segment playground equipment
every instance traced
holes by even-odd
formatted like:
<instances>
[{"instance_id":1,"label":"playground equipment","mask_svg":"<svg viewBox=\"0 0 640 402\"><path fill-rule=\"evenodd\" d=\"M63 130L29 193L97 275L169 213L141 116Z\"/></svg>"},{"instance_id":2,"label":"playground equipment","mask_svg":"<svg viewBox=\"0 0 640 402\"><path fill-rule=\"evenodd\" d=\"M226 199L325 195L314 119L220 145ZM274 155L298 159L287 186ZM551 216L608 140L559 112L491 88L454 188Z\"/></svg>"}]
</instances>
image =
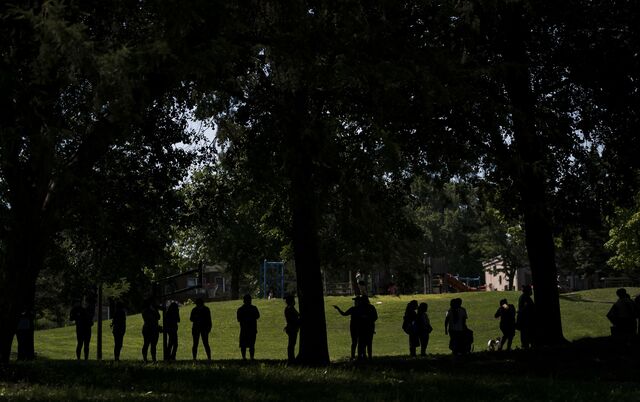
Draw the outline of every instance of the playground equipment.
<instances>
[{"instance_id":1,"label":"playground equipment","mask_svg":"<svg viewBox=\"0 0 640 402\"><path fill-rule=\"evenodd\" d=\"M480 278L468 278L456 277L451 274L447 273L444 276L444 281L446 285L450 288L454 289L459 292L478 291ZM478 284L478 286L470 286L470 283L474 283L474 282Z\"/></svg>"},{"instance_id":2,"label":"playground equipment","mask_svg":"<svg viewBox=\"0 0 640 402\"><path fill-rule=\"evenodd\" d=\"M284 262L280 261L268 261L265 259L261 266L260 274L261 292L262 298L275 297L284 298L285 286L284 282L285 278L284 271Z\"/></svg>"}]
</instances>

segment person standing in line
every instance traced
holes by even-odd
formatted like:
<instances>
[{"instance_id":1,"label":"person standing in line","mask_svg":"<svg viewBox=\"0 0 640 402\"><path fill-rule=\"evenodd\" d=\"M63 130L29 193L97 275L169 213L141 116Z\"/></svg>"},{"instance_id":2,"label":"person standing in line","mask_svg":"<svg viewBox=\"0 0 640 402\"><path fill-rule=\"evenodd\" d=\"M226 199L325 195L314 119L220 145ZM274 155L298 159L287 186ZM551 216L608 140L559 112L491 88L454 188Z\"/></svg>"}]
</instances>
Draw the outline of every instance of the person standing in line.
<instances>
[{"instance_id":1,"label":"person standing in line","mask_svg":"<svg viewBox=\"0 0 640 402\"><path fill-rule=\"evenodd\" d=\"M297 340L298 333L300 325L300 317L298 312L295 307L295 298L292 294L285 297L286 306L284 312L286 322L286 326L284 329L288 337L288 344L287 348L288 362L292 364L295 360L295 347Z\"/></svg>"},{"instance_id":2,"label":"person standing in line","mask_svg":"<svg viewBox=\"0 0 640 402\"><path fill-rule=\"evenodd\" d=\"M427 303L423 302L418 307L417 312L417 316L415 321L416 325L416 329L417 335L419 339L421 351L420 354L422 356L426 356L426 352L429 341L430 335L433 329L430 323L429 318L427 314L428 307Z\"/></svg>"},{"instance_id":3,"label":"person standing in line","mask_svg":"<svg viewBox=\"0 0 640 402\"><path fill-rule=\"evenodd\" d=\"M126 330L126 311L122 302L118 301L115 305L112 321L110 325L112 329L112 333L114 338L114 360L119 362L121 352L123 345L123 340Z\"/></svg>"},{"instance_id":4,"label":"person standing in line","mask_svg":"<svg viewBox=\"0 0 640 402\"><path fill-rule=\"evenodd\" d=\"M496 318L500 318L500 322L499 326L503 335L499 345L498 350L502 350L505 343L507 343L507 350L511 350L513 338L514 338L516 329L516 310L514 304L508 304L507 299L501 299L499 307L494 316Z\"/></svg>"},{"instance_id":5,"label":"person standing in line","mask_svg":"<svg viewBox=\"0 0 640 402\"><path fill-rule=\"evenodd\" d=\"M172 302L167 309L164 322L164 330L167 334L167 351L169 360L176 360L176 355L178 347L178 325L180 321L179 306L177 302Z\"/></svg>"},{"instance_id":6,"label":"person standing in line","mask_svg":"<svg viewBox=\"0 0 640 402\"><path fill-rule=\"evenodd\" d=\"M142 329L143 341L142 353L144 362L148 362L147 355L150 347L151 358L154 363L156 360L157 345L159 337L160 328L159 324L160 316L158 309L152 298L147 300L145 309L142 311L143 325Z\"/></svg>"},{"instance_id":7,"label":"person standing in line","mask_svg":"<svg viewBox=\"0 0 640 402\"><path fill-rule=\"evenodd\" d=\"M453 298L450 303L450 308L447 312L444 325L445 325L445 334L450 336L450 342L449 347L453 354L458 355L469 353L470 345L465 332L468 330L466 323L468 318L466 310L462 306L462 298Z\"/></svg>"},{"instance_id":8,"label":"person standing in line","mask_svg":"<svg viewBox=\"0 0 640 402\"><path fill-rule=\"evenodd\" d=\"M80 360L82 351L84 348L84 359L88 361L89 353L89 346L91 338L91 328L93 324L93 311L90 312L86 305L77 301L72 308L70 312L70 321L75 321L77 342L76 353L77 360Z\"/></svg>"},{"instance_id":9,"label":"person standing in line","mask_svg":"<svg viewBox=\"0 0 640 402\"><path fill-rule=\"evenodd\" d=\"M246 349L249 349L250 359L254 361L255 349L255 345L257 333L257 321L260 316L259 311L256 306L252 305L252 297L247 293L243 298L243 304L237 311L237 320L240 325L239 347L240 347L243 360L246 360Z\"/></svg>"},{"instance_id":10,"label":"person standing in line","mask_svg":"<svg viewBox=\"0 0 640 402\"><path fill-rule=\"evenodd\" d=\"M417 318L417 314L418 302L415 300L411 300L407 305L405 309L405 313L403 317L403 321L402 328L405 333L409 335L409 344L410 356L415 357L416 355L416 348L420 345L420 341L418 335L416 322Z\"/></svg>"},{"instance_id":11,"label":"person standing in line","mask_svg":"<svg viewBox=\"0 0 640 402\"><path fill-rule=\"evenodd\" d=\"M16 329L17 347L17 356L18 360L30 360L35 358L34 345L34 317L30 309L25 309L20 315Z\"/></svg>"},{"instance_id":12,"label":"person standing in line","mask_svg":"<svg viewBox=\"0 0 640 402\"><path fill-rule=\"evenodd\" d=\"M192 331L193 342L192 351L193 360L197 360L197 351L200 338L202 339L202 343L208 360L211 360L211 352L208 340L208 336L212 328L211 310L204 304L203 298L198 298L195 302L196 306L192 310L190 317L191 322L193 322Z\"/></svg>"},{"instance_id":13,"label":"person standing in line","mask_svg":"<svg viewBox=\"0 0 640 402\"><path fill-rule=\"evenodd\" d=\"M360 324L358 323L359 316L357 312L360 302L360 296L357 296L352 299L354 301L354 305L345 311L343 311L336 305L332 306L343 316L350 316L350 325L351 347L351 358L353 361L356 357L356 352L358 344L359 336L359 332L358 334Z\"/></svg>"},{"instance_id":14,"label":"person standing in line","mask_svg":"<svg viewBox=\"0 0 640 402\"><path fill-rule=\"evenodd\" d=\"M367 295L361 295L359 303L356 312L358 316L357 323L358 321L358 360L363 360L367 358L370 360L372 359L372 342L375 331L375 322L377 321L378 317L376 308L371 304Z\"/></svg>"},{"instance_id":15,"label":"person standing in line","mask_svg":"<svg viewBox=\"0 0 640 402\"><path fill-rule=\"evenodd\" d=\"M636 335L636 322L637 312L635 304L624 288L620 288L616 292L618 299L612 306L607 314L607 317L613 325L612 330L612 335L619 337L630 339Z\"/></svg>"},{"instance_id":16,"label":"person standing in line","mask_svg":"<svg viewBox=\"0 0 640 402\"><path fill-rule=\"evenodd\" d=\"M534 342L536 314L535 304L532 298L532 288L529 284L522 287L522 293L518 301L518 307L516 323L516 327L520 332L521 344L524 349L528 349L533 346Z\"/></svg>"}]
</instances>

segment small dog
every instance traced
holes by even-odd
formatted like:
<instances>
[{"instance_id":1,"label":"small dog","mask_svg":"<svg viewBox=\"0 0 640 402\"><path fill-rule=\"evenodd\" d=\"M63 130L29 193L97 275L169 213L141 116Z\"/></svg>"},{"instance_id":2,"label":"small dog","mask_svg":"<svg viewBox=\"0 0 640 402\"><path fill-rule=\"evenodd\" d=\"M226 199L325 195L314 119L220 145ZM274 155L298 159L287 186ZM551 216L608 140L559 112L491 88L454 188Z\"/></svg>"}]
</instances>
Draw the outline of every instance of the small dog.
<instances>
[{"instance_id":1,"label":"small dog","mask_svg":"<svg viewBox=\"0 0 640 402\"><path fill-rule=\"evenodd\" d=\"M494 351L498 350L499 347L501 342L501 338L499 336L498 338L492 339L490 339L487 343L487 350L490 351Z\"/></svg>"}]
</instances>

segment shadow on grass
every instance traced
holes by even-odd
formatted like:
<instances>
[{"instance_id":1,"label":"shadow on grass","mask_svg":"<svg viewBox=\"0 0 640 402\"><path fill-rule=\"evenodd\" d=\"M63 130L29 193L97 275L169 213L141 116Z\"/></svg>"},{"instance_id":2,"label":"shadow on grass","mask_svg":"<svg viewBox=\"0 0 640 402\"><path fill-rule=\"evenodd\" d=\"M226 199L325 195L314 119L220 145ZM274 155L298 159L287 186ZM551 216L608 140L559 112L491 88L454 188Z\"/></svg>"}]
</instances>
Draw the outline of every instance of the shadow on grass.
<instances>
[{"instance_id":1,"label":"shadow on grass","mask_svg":"<svg viewBox=\"0 0 640 402\"><path fill-rule=\"evenodd\" d=\"M316 401L411 400L503 400L506 392L509 400L540 400L559 401L570 400L628 401L640 399L637 383L640 371L635 363L640 357L639 344L623 345L606 338L581 340L563 348L540 349L533 351L483 352L461 357L440 355L427 358L383 357L364 363L342 361L323 368L287 367L283 361L260 361L248 364L235 360L195 363L187 361L152 364L131 361L115 362L41 360L15 363L0 369L0 399L19 400L155 400L197 401L239 400L246 401L312 400Z\"/></svg>"},{"instance_id":2,"label":"shadow on grass","mask_svg":"<svg viewBox=\"0 0 640 402\"><path fill-rule=\"evenodd\" d=\"M615 303L614 301L604 301L587 299L583 297L583 295L572 293L568 293L564 294L560 294L559 297L562 300L571 301L569 302L591 303L606 304L611 305Z\"/></svg>"}]
</instances>

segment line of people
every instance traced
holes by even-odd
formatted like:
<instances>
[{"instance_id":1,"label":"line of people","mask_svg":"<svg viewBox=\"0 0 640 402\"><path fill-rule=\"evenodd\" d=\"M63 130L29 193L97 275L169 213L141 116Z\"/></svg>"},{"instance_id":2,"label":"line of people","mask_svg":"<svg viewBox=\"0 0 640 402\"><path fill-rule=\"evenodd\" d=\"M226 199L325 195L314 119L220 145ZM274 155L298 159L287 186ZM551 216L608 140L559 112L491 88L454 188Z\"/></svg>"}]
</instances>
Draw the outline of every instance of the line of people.
<instances>
[{"instance_id":1,"label":"line of people","mask_svg":"<svg viewBox=\"0 0 640 402\"><path fill-rule=\"evenodd\" d=\"M516 329L520 331L522 348L527 349L532 347L535 321L535 305L531 297L532 291L531 286L525 286L519 299L517 313L514 305L508 303L507 299L500 300L499 307L494 316L500 319L499 325L502 335L497 349L501 351L506 343L506 350L511 350L512 344ZM402 329L409 337L409 356L417 356L417 347L420 347L420 355L425 357L429 341L430 335L433 329L427 313L428 309L427 303L418 303L415 299L407 304L403 319ZM460 355L471 352L473 341L473 331L467 327L468 313L462 305L462 298L455 298L450 301L450 307L446 314L444 324L445 335L449 336L449 348L453 354Z\"/></svg>"},{"instance_id":2,"label":"line of people","mask_svg":"<svg viewBox=\"0 0 640 402\"><path fill-rule=\"evenodd\" d=\"M534 345L536 315L535 304L532 298L532 287L524 286L516 307L505 299L501 299L494 317L500 320L499 327L502 333L497 348L511 350L516 331L520 332L521 347L525 350ZM377 311L365 294L353 298L354 304L344 312L338 305L333 306L342 316L350 316L351 358L361 360L372 358L373 338L378 317ZM402 329L409 337L409 354L416 357L419 346L421 356L425 356L433 328L429 319L427 303L412 300L407 304L403 318ZM606 315L612 324L611 331L613 336L629 339L638 333L640 314L640 295L634 301L623 288L617 290L618 299ZM474 332L467 327L468 315L461 298L453 298L444 320L445 335L449 336L449 347L453 354L460 355L471 352ZM249 350L249 359L254 360L257 329L257 320L261 317L258 308L254 306L250 295L244 295L242 306L237 311L237 320L240 326L239 346L243 360L247 360L246 351ZM191 355L195 361L201 340L208 360L211 360L211 350L208 340L212 327L211 312L201 299L197 299L191 313L193 346ZM159 323L161 317L157 307L151 298L142 312L143 324L142 332L144 340L142 350L143 361L147 361L149 352L152 361L156 361L156 352L159 335L163 330ZM71 310L70 319L75 322L77 339L76 356L79 360L84 350L84 359L88 359L93 317L92 310L77 303ZM295 351L301 318L295 307L295 298L290 295L285 298L286 306L284 312L286 323L284 330L288 337L287 350L288 362L295 362ZM178 326L180 319L178 304L174 302L167 308L164 320L169 360L175 360L178 346ZM116 303L111 325L114 338L114 359L119 360L126 328L126 312L122 303Z\"/></svg>"},{"instance_id":3,"label":"line of people","mask_svg":"<svg viewBox=\"0 0 640 402\"><path fill-rule=\"evenodd\" d=\"M180 321L179 308L178 304L174 302L170 304L165 313L164 322L164 329L160 324L160 309L155 303L153 299L148 299L142 312L143 325L142 330L143 339L142 356L146 363L150 355L152 361L157 361L157 346L160 334L164 331L167 336L167 355L169 360L175 360L178 347L178 325ZM240 326L239 346L243 360L246 360L246 352L248 348L250 360L254 360L257 329L257 320L261 317L258 308L252 304L252 299L250 295L244 295L243 304L237 311L237 320ZM189 318L192 323L192 357L196 361L200 341L201 341L208 360L211 360L211 349L208 341L212 326L211 312L202 299L197 298ZM76 302L70 311L70 320L75 323L77 343L76 350L76 357L80 361L83 350L85 360L89 359L89 346L91 338L91 329L93 325L93 307ZM114 339L114 360L119 361L126 329L126 311L123 304L118 302L115 307L111 322L111 326ZM296 324L290 324L291 332L295 328L296 339L299 325L296 317Z\"/></svg>"}]
</instances>

